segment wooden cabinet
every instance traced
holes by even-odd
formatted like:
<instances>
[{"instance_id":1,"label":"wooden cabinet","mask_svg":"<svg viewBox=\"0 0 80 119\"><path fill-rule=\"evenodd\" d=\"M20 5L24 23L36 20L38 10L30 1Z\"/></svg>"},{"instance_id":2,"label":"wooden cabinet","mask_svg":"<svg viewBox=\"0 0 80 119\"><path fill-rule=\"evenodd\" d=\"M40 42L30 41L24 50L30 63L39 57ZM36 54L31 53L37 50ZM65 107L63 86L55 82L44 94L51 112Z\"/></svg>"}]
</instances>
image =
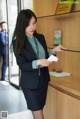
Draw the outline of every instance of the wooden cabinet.
<instances>
[{"instance_id":1,"label":"wooden cabinet","mask_svg":"<svg viewBox=\"0 0 80 119\"><path fill-rule=\"evenodd\" d=\"M50 69L51 70L55 69L56 70L62 69L61 70L66 72L70 72L73 78L72 81L73 83L73 79L78 80L80 80L80 45L80 4L76 4L74 5L72 13L63 14L59 15L55 15L55 12L58 4L58 0L33 0L33 10L37 16L38 19L37 24L37 32L44 34L45 36L46 41L48 49L49 50L55 46L53 46L54 40L54 30L58 29L62 31L62 45L67 48L70 49L74 50L75 52L69 52L69 51L56 54L59 59L57 63L55 63L51 64ZM80 100L77 99L61 92L54 88L50 86L49 87L47 99L46 105L44 109L44 111L45 119L79 119L80 117ZM80 0L76 0L79 1L80 3ZM70 82L67 83L71 83L71 80ZM79 51L79 52L77 52L75 51Z\"/></svg>"},{"instance_id":2,"label":"wooden cabinet","mask_svg":"<svg viewBox=\"0 0 80 119\"><path fill-rule=\"evenodd\" d=\"M49 86L47 98L46 104L44 110L44 114L46 119L79 119L80 117L80 100L77 99L66 94L61 92L54 88L50 86Z\"/></svg>"},{"instance_id":3,"label":"wooden cabinet","mask_svg":"<svg viewBox=\"0 0 80 119\"><path fill-rule=\"evenodd\" d=\"M80 118L80 100L77 99L70 96L59 91L57 91L57 118L55 119L65 119L63 118L68 119L76 119Z\"/></svg>"}]
</instances>

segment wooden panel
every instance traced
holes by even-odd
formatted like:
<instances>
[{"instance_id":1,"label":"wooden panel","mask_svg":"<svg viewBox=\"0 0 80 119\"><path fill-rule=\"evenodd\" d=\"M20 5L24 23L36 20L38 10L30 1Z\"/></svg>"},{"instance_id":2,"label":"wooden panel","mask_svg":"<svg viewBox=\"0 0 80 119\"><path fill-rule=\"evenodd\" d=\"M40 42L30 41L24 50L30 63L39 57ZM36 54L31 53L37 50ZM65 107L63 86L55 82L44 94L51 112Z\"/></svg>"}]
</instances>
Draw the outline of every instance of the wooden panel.
<instances>
[{"instance_id":1,"label":"wooden panel","mask_svg":"<svg viewBox=\"0 0 80 119\"><path fill-rule=\"evenodd\" d=\"M69 97L69 119L80 119L80 100L74 99L76 98Z\"/></svg>"},{"instance_id":2,"label":"wooden panel","mask_svg":"<svg viewBox=\"0 0 80 119\"><path fill-rule=\"evenodd\" d=\"M69 102L68 95L62 93L58 91L57 92L57 108L56 106L57 110L57 119L69 119L69 113L68 115L69 111Z\"/></svg>"},{"instance_id":3,"label":"wooden panel","mask_svg":"<svg viewBox=\"0 0 80 119\"><path fill-rule=\"evenodd\" d=\"M76 50L80 50L80 42L79 38L80 40L80 35L79 30L80 32L80 26L79 28L80 24L80 15L79 17L75 17L77 18L73 17L71 19L71 17L59 19L59 23L62 24L61 29L63 33L62 38L62 42L63 46L64 46L70 49ZM59 68L64 70L65 71L72 73L70 74L72 75L76 78L80 78L80 65L79 61L80 57L80 53L74 52L66 52L64 53L59 53Z\"/></svg>"},{"instance_id":4,"label":"wooden panel","mask_svg":"<svg viewBox=\"0 0 80 119\"><path fill-rule=\"evenodd\" d=\"M37 31L40 33L44 34L46 39L47 46L49 47L53 47L54 37L54 31L56 28L60 29L61 28L57 21L52 18L54 17L48 17L46 18L38 19L37 26Z\"/></svg>"},{"instance_id":5,"label":"wooden panel","mask_svg":"<svg viewBox=\"0 0 80 119\"><path fill-rule=\"evenodd\" d=\"M80 32L79 34L80 29L79 25L80 27L80 16L74 17L76 16L71 17L71 14L70 16L61 18L62 19L58 19L59 22L57 23L61 24L61 28L63 32L63 44L66 46L68 46L68 48L77 48L75 49L80 48L80 44L79 46L80 40L79 41L80 36ZM80 14L79 12L78 14ZM76 15L75 13L74 15Z\"/></svg>"},{"instance_id":6,"label":"wooden panel","mask_svg":"<svg viewBox=\"0 0 80 119\"><path fill-rule=\"evenodd\" d=\"M44 115L45 119L56 119L56 89L53 88L49 86L48 89L47 99L46 104L44 108Z\"/></svg>"},{"instance_id":7,"label":"wooden panel","mask_svg":"<svg viewBox=\"0 0 80 119\"><path fill-rule=\"evenodd\" d=\"M67 16L69 17L65 17L66 15L60 18L60 16L57 20L55 17L53 17L38 19L37 30L39 32L45 35L46 41L48 47L53 47L54 37L54 30L56 29L60 29L62 32L62 42L63 46L64 46L70 49L76 50L80 50L80 32L79 34L80 28L80 16L79 16L76 14L79 14L80 14L80 13L75 14L74 15L70 14L70 15ZM80 65L79 61L80 57L79 53L73 52L75 53L71 52L66 52L64 53L58 53L59 60L57 64L56 62L56 70L61 69L64 71L70 72L73 76L74 75L75 78L79 78L80 77L79 73L80 75ZM55 69L54 63L52 66L51 64L51 70L54 69ZM75 18L75 15L77 15L77 16ZM71 15L72 15L72 16L71 18ZM53 69L52 67L53 65Z\"/></svg>"},{"instance_id":8,"label":"wooden panel","mask_svg":"<svg viewBox=\"0 0 80 119\"><path fill-rule=\"evenodd\" d=\"M44 34L46 39L47 46L49 47L53 47L53 34L54 30L52 29L54 29L54 25L55 23L50 21L54 20L52 19L54 18L50 19L52 18L46 18L48 19L44 18L42 19L38 19L37 27L37 31L40 33ZM53 27L52 28L52 26L53 26Z\"/></svg>"},{"instance_id":9,"label":"wooden panel","mask_svg":"<svg viewBox=\"0 0 80 119\"><path fill-rule=\"evenodd\" d=\"M33 0L33 9L35 13L37 16L37 17L44 16L48 15L55 14L55 12L57 5L57 1L59 0L56 0L56 3L55 0Z\"/></svg>"},{"instance_id":10,"label":"wooden panel","mask_svg":"<svg viewBox=\"0 0 80 119\"><path fill-rule=\"evenodd\" d=\"M74 98L70 96L60 92L61 91L57 91L57 108L56 106L57 113L57 117L55 118L60 119L65 119L63 118L68 119L79 119L80 117L80 100Z\"/></svg>"}]
</instances>

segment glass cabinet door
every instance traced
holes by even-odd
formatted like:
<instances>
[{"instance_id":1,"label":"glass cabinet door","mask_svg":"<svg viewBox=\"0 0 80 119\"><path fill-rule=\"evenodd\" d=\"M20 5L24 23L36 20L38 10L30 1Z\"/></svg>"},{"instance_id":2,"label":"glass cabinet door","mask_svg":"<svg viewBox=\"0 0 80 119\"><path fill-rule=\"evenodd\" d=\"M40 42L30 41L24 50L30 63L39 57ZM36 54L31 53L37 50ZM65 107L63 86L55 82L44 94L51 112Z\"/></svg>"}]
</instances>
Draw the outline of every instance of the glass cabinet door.
<instances>
[{"instance_id":1,"label":"glass cabinet door","mask_svg":"<svg viewBox=\"0 0 80 119\"><path fill-rule=\"evenodd\" d=\"M9 82L13 85L19 87L20 82L19 71L20 73L19 69L18 64L17 66L16 61L13 51L11 44L12 40L12 37L14 30L16 22L18 11L20 7L18 8L19 3L17 2L19 1L20 3L20 0L7 0L6 3L7 1L7 6L6 4L7 8L7 14L8 28L9 42L9 61L8 76Z\"/></svg>"}]
</instances>

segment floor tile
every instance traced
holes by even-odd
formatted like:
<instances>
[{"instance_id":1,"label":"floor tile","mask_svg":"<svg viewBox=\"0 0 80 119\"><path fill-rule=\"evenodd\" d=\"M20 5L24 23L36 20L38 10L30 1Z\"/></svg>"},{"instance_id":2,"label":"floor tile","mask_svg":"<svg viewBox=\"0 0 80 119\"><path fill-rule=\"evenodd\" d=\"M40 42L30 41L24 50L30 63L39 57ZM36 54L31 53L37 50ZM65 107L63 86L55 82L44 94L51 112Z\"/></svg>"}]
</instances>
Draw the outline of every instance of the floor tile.
<instances>
[{"instance_id":1,"label":"floor tile","mask_svg":"<svg viewBox=\"0 0 80 119\"><path fill-rule=\"evenodd\" d=\"M8 119L33 119L33 116L31 111L29 110L21 112L19 112L14 114L8 115Z\"/></svg>"}]
</instances>

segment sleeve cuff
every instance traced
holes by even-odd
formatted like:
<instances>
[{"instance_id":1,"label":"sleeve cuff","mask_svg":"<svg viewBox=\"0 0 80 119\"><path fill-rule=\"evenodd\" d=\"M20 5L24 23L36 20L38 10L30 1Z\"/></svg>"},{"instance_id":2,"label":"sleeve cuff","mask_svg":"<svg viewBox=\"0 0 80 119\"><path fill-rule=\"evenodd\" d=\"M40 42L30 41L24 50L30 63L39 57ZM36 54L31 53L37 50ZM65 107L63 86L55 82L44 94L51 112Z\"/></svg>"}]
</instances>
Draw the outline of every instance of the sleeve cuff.
<instances>
[{"instance_id":1,"label":"sleeve cuff","mask_svg":"<svg viewBox=\"0 0 80 119\"><path fill-rule=\"evenodd\" d=\"M43 66L39 65L38 67L37 62L37 60L33 60L35 61L32 61L32 68L34 69L43 68Z\"/></svg>"},{"instance_id":2,"label":"sleeve cuff","mask_svg":"<svg viewBox=\"0 0 80 119\"><path fill-rule=\"evenodd\" d=\"M49 56L54 55L56 56L56 53L54 51L53 53L51 49L49 52Z\"/></svg>"},{"instance_id":3,"label":"sleeve cuff","mask_svg":"<svg viewBox=\"0 0 80 119\"><path fill-rule=\"evenodd\" d=\"M34 69L38 69L37 60L33 60L35 61L32 61L32 68Z\"/></svg>"}]
</instances>

